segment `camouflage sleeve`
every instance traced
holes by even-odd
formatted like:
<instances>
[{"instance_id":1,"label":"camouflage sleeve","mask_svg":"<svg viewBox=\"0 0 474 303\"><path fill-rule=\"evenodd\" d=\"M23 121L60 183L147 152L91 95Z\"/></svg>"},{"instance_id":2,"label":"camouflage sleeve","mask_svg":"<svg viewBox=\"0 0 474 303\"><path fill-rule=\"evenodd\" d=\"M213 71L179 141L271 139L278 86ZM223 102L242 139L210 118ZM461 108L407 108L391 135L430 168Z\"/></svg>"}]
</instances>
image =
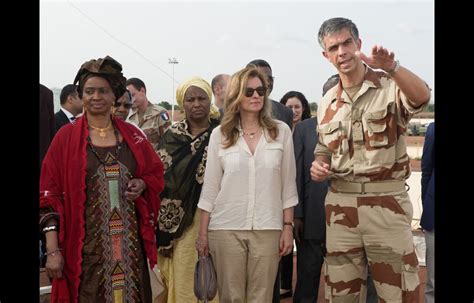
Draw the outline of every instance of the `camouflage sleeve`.
<instances>
[{"instance_id":1,"label":"camouflage sleeve","mask_svg":"<svg viewBox=\"0 0 474 303\"><path fill-rule=\"evenodd\" d=\"M407 98L407 97L397 86L396 89L396 94L397 108L399 108L399 115L404 123L406 125L414 114L421 112L422 112L429 102L427 102L424 104L418 107L414 107L412 104L411 100ZM431 90L427 84L425 83L426 86Z\"/></svg>"},{"instance_id":2,"label":"camouflage sleeve","mask_svg":"<svg viewBox=\"0 0 474 303\"><path fill-rule=\"evenodd\" d=\"M321 106L318 109L317 113L317 117L318 125L316 126L316 130L318 134L318 141L314 151L315 158L318 155L322 156L323 155L327 157L329 159L331 159L332 151L325 145L323 140L324 136L321 132L321 128L320 121L324 121L324 114L326 111L323 101L320 102Z\"/></svg>"},{"instance_id":3,"label":"camouflage sleeve","mask_svg":"<svg viewBox=\"0 0 474 303\"><path fill-rule=\"evenodd\" d=\"M159 113L158 122L158 126L161 127L163 126L164 129L171 124L170 121L170 117L167 111L165 110L164 110Z\"/></svg>"},{"instance_id":4,"label":"camouflage sleeve","mask_svg":"<svg viewBox=\"0 0 474 303\"><path fill-rule=\"evenodd\" d=\"M324 135L320 132L320 128L318 124L317 128L318 136L318 142L315 148L314 153L315 157L318 156L325 156L329 159L331 159L332 151L323 143L323 139Z\"/></svg>"}]
</instances>

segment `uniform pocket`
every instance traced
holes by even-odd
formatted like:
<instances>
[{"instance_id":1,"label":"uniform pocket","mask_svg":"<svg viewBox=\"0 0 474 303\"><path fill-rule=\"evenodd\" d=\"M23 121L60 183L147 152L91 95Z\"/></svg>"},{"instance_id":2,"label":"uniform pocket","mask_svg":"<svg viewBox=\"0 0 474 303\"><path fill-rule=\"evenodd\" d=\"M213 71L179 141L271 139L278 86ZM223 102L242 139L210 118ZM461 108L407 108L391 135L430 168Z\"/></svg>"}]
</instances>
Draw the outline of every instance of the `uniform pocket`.
<instances>
[{"instance_id":1,"label":"uniform pocket","mask_svg":"<svg viewBox=\"0 0 474 303\"><path fill-rule=\"evenodd\" d=\"M388 145L387 117L388 112L386 107L385 109L367 113L363 116L363 120L364 126L367 131L368 137L368 142L371 147L383 147Z\"/></svg>"},{"instance_id":2,"label":"uniform pocket","mask_svg":"<svg viewBox=\"0 0 474 303\"><path fill-rule=\"evenodd\" d=\"M268 168L278 169L278 171L281 167L282 158L283 154L283 144L274 142L272 143L267 143L265 147L265 167Z\"/></svg>"},{"instance_id":3,"label":"uniform pocket","mask_svg":"<svg viewBox=\"0 0 474 303\"><path fill-rule=\"evenodd\" d=\"M239 150L238 146L235 145L225 149L220 149L219 152L219 156L222 166L224 169L224 174L234 172L240 171L240 159Z\"/></svg>"},{"instance_id":4,"label":"uniform pocket","mask_svg":"<svg viewBox=\"0 0 474 303\"><path fill-rule=\"evenodd\" d=\"M342 141L343 137L341 123L340 121L335 121L319 126L319 131L322 137L323 142L332 152L332 153L336 154L340 153L341 149Z\"/></svg>"},{"instance_id":5,"label":"uniform pocket","mask_svg":"<svg viewBox=\"0 0 474 303\"><path fill-rule=\"evenodd\" d=\"M404 256L404 260L409 262L403 262L402 264L401 273L402 279L401 283L403 302L417 302L417 298L419 297L419 284L420 286L418 262L415 252Z\"/></svg>"}]
</instances>

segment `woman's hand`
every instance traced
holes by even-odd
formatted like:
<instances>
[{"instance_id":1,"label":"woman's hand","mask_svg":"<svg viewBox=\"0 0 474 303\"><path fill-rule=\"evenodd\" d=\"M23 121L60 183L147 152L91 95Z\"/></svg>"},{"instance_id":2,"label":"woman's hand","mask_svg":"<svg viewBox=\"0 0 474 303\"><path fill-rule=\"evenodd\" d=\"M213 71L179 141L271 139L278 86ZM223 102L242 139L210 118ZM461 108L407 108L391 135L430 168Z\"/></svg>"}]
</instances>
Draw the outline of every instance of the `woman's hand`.
<instances>
[{"instance_id":1,"label":"woman's hand","mask_svg":"<svg viewBox=\"0 0 474 303\"><path fill-rule=\"evenodd\" d=\"M293 229L291 225L284 225L283 230L280 237L280 243L279 247L280 251L279 256L283 256L287 255L293 251Z\"/></svg>"},{"instance_id":2,"label":"woman's hand","mask_svg":"<svg viewBox=\"0 0 474 303\"><path fill-rule=\"evenodd\" d=\"M137 199L142 193L146 188L146 184L145 183L142 179L135 178L130 180L129 181L127 185L127 189L124 194L126 199L129 201L133 201Z\"/></svg>"},{"instance_id":3,"label":"woman's hand","mask_svg":"<svg viewBox=\"0 0 474 303\"><path fill-rule=\"evenodd\" d=\"M202 235L200 234L197 239L195 244L198 254L199 257L204 256L208 256L209 254L208 238L207 235Z\"/></svg>"},{"instance_id":4,"label":"woman's hand","mask_svg":"<svg viewBox=\"0 0 474 303\"><path fill-rule=\"evenodd\" d=\"M62 272L64 264L64 259L60 251L59 250L52 253L54 254L48 254L45 266L46 272L48 276L49 277L54 279L55 278L62 278Z\"/></svg>"}]
</instances>

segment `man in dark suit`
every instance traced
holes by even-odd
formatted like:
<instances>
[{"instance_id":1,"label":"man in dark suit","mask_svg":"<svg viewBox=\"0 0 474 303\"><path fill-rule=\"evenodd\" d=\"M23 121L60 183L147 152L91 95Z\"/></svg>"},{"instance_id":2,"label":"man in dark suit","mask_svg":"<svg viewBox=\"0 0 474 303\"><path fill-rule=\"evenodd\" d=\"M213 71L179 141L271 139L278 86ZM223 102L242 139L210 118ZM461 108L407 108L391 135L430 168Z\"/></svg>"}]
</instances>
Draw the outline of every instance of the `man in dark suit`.
<instances>
[{"instance_id":1,"label":"man in dark suit","mask_svg":"<svg viewBox=\"0 0 474 303\"><path fill-rule=\"evenodd\" d=\"M54 120L54 111L53 92L44 85L40 84L40 101L39 112L40 116L39 118L40 122L39 127L39 150L39 167L41 170L42 161L50 144L55 133ZM40 174L40 169L38 172L38 179Z\"/></svg>"},{"instance_id":2,"label":"man in dark suit","mask_svg":"<svg viewBox=\"0 0 474 303\"><path fill-rule=\"evenodd\" d=\"M421 169L422 173L421 182L421 190L423 210L420 223L424 231L426 246L426 258L427 280L425 288L425 303L434 303L435 285L435 281L434 264L435 260L434 249L435 227L434 217L435 189L435 176L434 157L435 123L433 122L428 127L425 138L421 163Z\"/></svg>"},{"instance_id":3,"label":"man in dark suit","mask_svg":"<svg viewBox=\"0 0 474 303\"><path fill-rule=\"evenodd\" d=\"M310 171L311 165L314 160L314 151L318 137L316 130L317 122L316 116L296 124L293 135L293 139L297 173L296 177L299 202L294 211L294 232L297 248L297 280L293 302L312 303L317 301L321 269L324 259L325 227L325 213L324 202L328 186L326 181L322 182L316 182L311 180Z\"/></svg>"},{"instance_id":4,"label":"man in dark suit","mask_svg":"<svg viewBox=\"0 0 474 303\"><path fill-rule=\"evenodd\" d=\"M77 85L69 84L64 86L61 92L60 97L60 101L61 107L59 111L55 113L55 126L56 132L63 126L75 120L77 115L81 113L83 109L83 104L82 100L78 96L77 89Z\"/></svg>"},{"instance_id":5,"label":"man in dark suit","mask_svg":"<svg viewBox=\"0 0 474 303\"><path fill-rule=\"evenodd\" d=\"M296 178L299 201L298 205L294 208L294 232L297 248L297 281L293 301L299 303L312 303L317 301L319 287L321 268L324 260L325 250L325 210L324 203L328 185L326 181L320 182L311 181L310 169L314 158L314 152L318 139L318 135L316 131L317 121L316 116L296 124L293 135L293 139L296 164ZM338 77L332 76L328 80L323 87L323 95L340 81Z\"/></svg>"}]
</instances>

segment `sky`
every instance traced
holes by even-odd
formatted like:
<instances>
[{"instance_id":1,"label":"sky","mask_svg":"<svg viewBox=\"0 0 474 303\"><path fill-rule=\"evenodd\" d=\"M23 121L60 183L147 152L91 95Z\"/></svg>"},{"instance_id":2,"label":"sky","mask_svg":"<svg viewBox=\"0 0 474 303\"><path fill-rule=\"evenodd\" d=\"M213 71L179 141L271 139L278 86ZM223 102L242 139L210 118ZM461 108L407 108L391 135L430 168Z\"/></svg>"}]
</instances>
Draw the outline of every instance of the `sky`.
<instances>
[{"instance_id":1,"label":"sky","mask_svg":"<svg viewBox=\"0 0 474 303\"><path fill-rule=\"evenodd\" d=\"M362 52L369 54L373 45L381 45L394 52L401 65L409 69L425 80L432 89L434 101L434 0L402 1L389 0L367 1L262 1L151 1L96 1L40 0L40 82L50 88L60 88L72 82L82 63L89 60L110 56L122 64L124 77L138 77L146 83L148 99L154 103L163 101L174 102L176 89L179 84L194 76L199 76L210 82L215 75L222 73L233 74L253 59L264 59L271 65L275 82L271 98L278 101L287 92L293 90L302 92L310 102L320 102L323 83L337 71L322 55L322 50L317 41L317 33L321 24L326 20L335 17L349 18L357 25L362 43ZM169 58L176 58L178 64L169 64Z\"/></svg>"}]
</instances>

